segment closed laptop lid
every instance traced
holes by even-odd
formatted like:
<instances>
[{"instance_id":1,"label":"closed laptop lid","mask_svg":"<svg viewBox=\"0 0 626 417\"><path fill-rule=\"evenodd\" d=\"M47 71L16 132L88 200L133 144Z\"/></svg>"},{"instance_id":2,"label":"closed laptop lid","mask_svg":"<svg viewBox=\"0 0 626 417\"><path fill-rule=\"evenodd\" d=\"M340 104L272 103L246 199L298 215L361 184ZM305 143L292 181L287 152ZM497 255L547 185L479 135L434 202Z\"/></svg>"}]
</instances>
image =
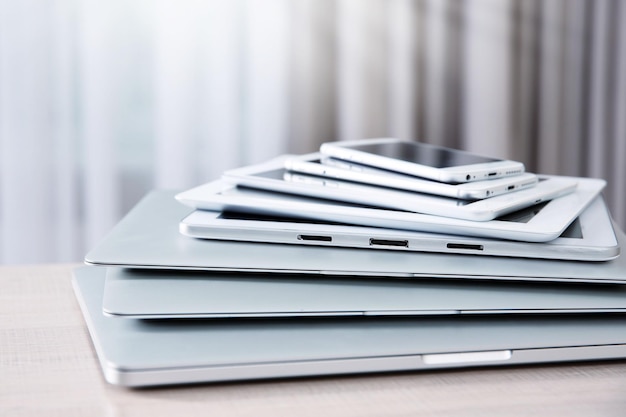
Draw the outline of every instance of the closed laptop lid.
<instances>
[{"instance_id":1,"label":"closed laptop lid","mask_svg":"<svg viewBox=\"0 0 626 417\"><path fill-rule=\"evenodd\" d=\"M595 285L564 283L462 280L454 279L406 279L347 277L327 277L315 275L230 273L205 271L131 270L124 268L98 268L106 277L103 305L103 311L109 315L150 319L160 318L207 317L223 318L236 317L345 316L489 314L584 313L626 312L626 285Z\"/></svg>"},{"instance_id":2,"label":"closed laptop lid","mask_svg":"<svg viewBox=\"0 0 626 417\"><path fill-rule=\"evenodd\" d=\"M175 269L200 269L218 271L232 271L323 274L336 275L419 277L444 277L557 281L607 282L621 283L626 282L626 258L621 256L614 260L598 263L571 261L508 258L504 257L480 257L468 255L425 253L414 253L346 248L308 247L276 244L202 240L182 236L177 229L180 221L193 210L174 200L174 192L152 192L145 197L95 248L86 255L85 261L91 264L148 268ZM622 231L615 230L621 247L626 239Z\"/></svg>"},{"instance_id":3,"label":"closed laptop lid","mask_svg":"<svg viewBox=\"0 0 626 417\"><path fill-rule=\"evenodd\" d=\"M142 320L107 317L102 314L102 298L105 277L102 270L94 267L83 267L74 272L74 287L106 379L111 383L134 386L296 376L423 369L579 360L622 358L626 356L626 317L622 315L584 316L567 317L559 316L501 316L369 318L263 319L235 320Z\"/></svg>"}]
</instances>

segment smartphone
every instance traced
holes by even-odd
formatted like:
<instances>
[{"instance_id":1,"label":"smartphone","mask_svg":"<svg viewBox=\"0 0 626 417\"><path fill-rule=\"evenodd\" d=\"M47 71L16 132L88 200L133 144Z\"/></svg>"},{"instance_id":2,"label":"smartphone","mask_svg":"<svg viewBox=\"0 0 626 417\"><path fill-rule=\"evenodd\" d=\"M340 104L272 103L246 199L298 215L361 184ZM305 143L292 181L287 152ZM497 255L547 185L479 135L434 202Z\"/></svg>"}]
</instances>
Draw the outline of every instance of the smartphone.
<instances>
[{"instance_id":1,"label":"smartphone","mask_svg":"<svg viewBox=\"0 0 626 417\"><path fill-rule=\"evenodd\" d=\"M505 194L535 186L538 181L537 175L530 173L524 173L517 176L458 184L449 184L421 178L415 176L372 167L330 157L323 157L319 152L305 155L290 157L285 162L285 166L288 170L330 178L345 180L403 190L430 194L466 200L477 200Z\"/></svg>"},{"instance_id":2,"label":"smartphone","mask_svg":"<svg viewBox=\"0 0 626 417\"><path fill-rule=\"evenodd\" d=\"M350 141L329 142L321 145L320 150L322 154L344 160L425 178L441 182L454 184L521 175L525 170L524 165L520 162L499 159L482 156L463 151L395 138L375 138Z\"/></svg>"},{"instance_id":3,"label":"smartphone","mask_svg":"<svg viewBox=\"0 0 626 417\"><path fill-rule=\"evenodd\" d=\"M263 163L226 171L222 177L239 185L273 191L359 204L366 206L392 209L474 221L488 221L505 214L570 193L576 188L576 182L570 179L554 178L540 182L534 187L508 194L481 200L463 200L409 191L405 191L335 179L330 180L326 178L289 171L284 168L285 160L290 156L283 156Z\"/></svg>"}]
</instances>

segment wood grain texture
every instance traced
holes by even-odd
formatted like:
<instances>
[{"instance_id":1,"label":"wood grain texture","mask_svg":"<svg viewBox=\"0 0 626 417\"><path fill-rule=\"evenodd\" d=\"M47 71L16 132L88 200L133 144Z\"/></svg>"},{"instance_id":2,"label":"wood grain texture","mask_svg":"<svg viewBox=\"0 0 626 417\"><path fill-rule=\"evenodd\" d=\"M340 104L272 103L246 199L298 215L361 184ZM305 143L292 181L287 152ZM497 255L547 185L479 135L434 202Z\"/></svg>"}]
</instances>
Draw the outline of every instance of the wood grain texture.
<instances>
[{"instance_id":1,"label":"wood grain texture","mask_svg":"<svg viewBox=\"0 0 626 417\"><path fill-rule=\"evenodd\" d=\"M154 389L132 390L111 386L104 382L81 314L71 288L71 270L75 265L0 267L0 416L181 416L190 417L198 415L241 416L409 416L626 416L626 362L581 363L565 365L509 367L454 371L422 372L344 377L335 377L205 385Z\"/></svg>"}]
</instances>

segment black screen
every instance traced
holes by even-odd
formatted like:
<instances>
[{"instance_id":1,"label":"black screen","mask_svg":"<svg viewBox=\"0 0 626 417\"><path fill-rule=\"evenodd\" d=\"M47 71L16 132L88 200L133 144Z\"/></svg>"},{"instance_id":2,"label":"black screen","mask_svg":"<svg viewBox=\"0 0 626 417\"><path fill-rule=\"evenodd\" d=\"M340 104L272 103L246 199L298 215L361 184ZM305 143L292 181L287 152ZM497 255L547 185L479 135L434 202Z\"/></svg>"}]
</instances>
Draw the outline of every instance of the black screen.
<instances>
[{"instance_id":1,"label":"black screen","mask_svg":"<svg viewBox=\"0 0 626 417\"><path fill-rule=\"evenodd\" d=\"M443 168L493 162L499 161L498 159L490 158L472 154L467 152L411 142L395 142L393 143L367 144L352 146L351 148L360 151L419 164L436 168Z\"/></svg>"}]
</instances>

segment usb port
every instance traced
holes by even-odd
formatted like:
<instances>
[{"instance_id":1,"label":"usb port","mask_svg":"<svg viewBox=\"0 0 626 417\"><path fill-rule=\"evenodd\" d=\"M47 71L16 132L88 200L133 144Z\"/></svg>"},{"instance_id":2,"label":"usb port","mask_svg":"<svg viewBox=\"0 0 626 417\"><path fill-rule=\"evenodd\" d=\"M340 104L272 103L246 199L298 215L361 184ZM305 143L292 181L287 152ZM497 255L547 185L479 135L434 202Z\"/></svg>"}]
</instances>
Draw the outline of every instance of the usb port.
<instances>
[{"instance_id":1,"label":"usb port","mask_svg":"<svg viewBox=\"0 0 626 417\"><path fill-rule=\"evenodd\" d=\"M371 239L369 240L370 246L383 246L404 247L408 247L408 240L396 240L376 239Z\"/></svg>"},{"instance_id":2,"label":"usb port","mask_svg":"<svg viewBox=\"0 0 626 417\"><path fill-rule=\"evenodd\" d=\"M298 240L309 241L332 242L332 238L331 236L313 235L298 235L297 238Z\"/></svg>"},{"instance_id":3,"label":"usb port","mask_svg":"<svg viewBox=\"0 0 626 417\"><path fill-rule=\"evenodd\" d=\"M508 189L509 191L514 189L516 187L513 185L511 185L507 187L507 191Z\"/></svg>"},{"instance_id":4,"label":"usb port","mask_svg":"<svg viewBox=\"0 0 626 417\"><path fill-rule=\"evenodd\" d=\"M466 250L483 251L483 245L468 244L452 243L448 243L447 246L448 249L461 249Z\"/></svg>"},{"instance_id":5,"label":"usb port","mask_svg":"<svg viewBox=\"0 0 626 417\"><path fill-rule=\"evenodd\" d=\"M492 172L488 173L488 176L493 176L497 175L497 172Z\"/></svg>"}]
</instances>

